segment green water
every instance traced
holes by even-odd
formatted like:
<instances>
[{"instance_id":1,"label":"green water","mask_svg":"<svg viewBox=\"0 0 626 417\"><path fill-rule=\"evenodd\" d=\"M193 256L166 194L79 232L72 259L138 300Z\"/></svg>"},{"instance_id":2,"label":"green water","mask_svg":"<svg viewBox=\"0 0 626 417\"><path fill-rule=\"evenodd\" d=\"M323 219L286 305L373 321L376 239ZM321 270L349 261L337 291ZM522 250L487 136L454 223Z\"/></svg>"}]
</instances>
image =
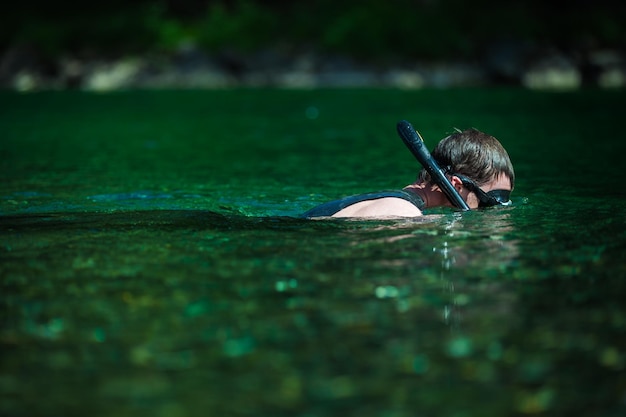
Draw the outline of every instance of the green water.
<instances>
[{"instance_id":1,"label":"green water","mask_svg":"<svg viewBox=\"0 0 626 417\"><path fill-rule=\"evenodd\" d=\"M205 92L134 92L99 95L79 93L0 94L0 314L0 414L10 416L389 416L620 416L626 414L626 224L622 161L626 148L621 129L626 93L617 91L543 93L518 90L389 91L383 90L292 91L246 90ZM424 136L429 147L454 128L475 127L497 136L509 151L518 175L511 208L461 213L441 209L421 219L392 221L305 221L296 216L319 203L354 193L401 187L414 180L418 166L395 133L395 123L407 118Z\"/></svg>"}]
</instances>

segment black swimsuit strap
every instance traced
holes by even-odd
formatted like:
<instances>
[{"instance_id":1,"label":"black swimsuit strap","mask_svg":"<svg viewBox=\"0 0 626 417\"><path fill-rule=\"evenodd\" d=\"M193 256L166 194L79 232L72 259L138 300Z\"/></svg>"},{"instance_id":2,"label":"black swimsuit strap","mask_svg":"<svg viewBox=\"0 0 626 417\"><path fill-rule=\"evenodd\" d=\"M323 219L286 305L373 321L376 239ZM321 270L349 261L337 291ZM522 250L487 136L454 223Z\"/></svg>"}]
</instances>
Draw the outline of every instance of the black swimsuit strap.
<instances>
[{"instance_id":1,"label":"black swimsuit strap","mask_svg":"<svg viewBox=\"0 0 626 417\"><path fill-rule=\"evenodd\" d=\"M360 202L374 200L384 198L399 198L408 201L422 211L425 207L425 203L421 197L413 193L403 190L390 190L388 191L374 192L350 196L341 199L328 202L313 208L302 215L303 218L324 217L328 217L333 215L349 206Z\"/></svg>"}]
</instances>

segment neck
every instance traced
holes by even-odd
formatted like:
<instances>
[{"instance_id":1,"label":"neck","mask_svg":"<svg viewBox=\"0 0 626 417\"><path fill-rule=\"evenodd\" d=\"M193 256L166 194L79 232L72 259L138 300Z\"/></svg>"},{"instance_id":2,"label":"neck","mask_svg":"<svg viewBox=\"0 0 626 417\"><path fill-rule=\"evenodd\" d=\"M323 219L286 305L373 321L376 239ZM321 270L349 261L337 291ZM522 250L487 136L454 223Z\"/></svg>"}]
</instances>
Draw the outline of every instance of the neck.
<instances>
[{"instance_id":1,"label":"neck","mask_svg":"<svg viewBox=\"0 0 626 417\"><path fill-rule=\"evenodd\" d=\"M425 182L416 182L405 187L404 190L414 193L418 195L424 200L426 208L442 206L449 206L451 205L447 198L437 185Z\"/></svg>"}]
</instances>

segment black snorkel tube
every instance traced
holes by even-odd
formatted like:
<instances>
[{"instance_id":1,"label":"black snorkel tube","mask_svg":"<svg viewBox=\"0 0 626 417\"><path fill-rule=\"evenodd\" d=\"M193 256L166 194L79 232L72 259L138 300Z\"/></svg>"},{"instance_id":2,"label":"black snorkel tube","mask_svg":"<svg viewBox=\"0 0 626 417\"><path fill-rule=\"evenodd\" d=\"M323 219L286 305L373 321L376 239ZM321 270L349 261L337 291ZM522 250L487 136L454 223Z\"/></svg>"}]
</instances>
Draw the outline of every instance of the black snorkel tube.
<instances>
[{"instance_id":1,"label":"black snorkel tube","mask_svg":"<svg viewBox=\"0 0 626 417\"><path fill-rule=\"evenodd\" d=\"M398 134L414 156L430 175L434 183L439 186L451 203L458 208L465 211L470 210L470 208L450 182L429 152L420 136L408 121L403 120L397 123L397 128Z\"/></svg>"}]
</instances>

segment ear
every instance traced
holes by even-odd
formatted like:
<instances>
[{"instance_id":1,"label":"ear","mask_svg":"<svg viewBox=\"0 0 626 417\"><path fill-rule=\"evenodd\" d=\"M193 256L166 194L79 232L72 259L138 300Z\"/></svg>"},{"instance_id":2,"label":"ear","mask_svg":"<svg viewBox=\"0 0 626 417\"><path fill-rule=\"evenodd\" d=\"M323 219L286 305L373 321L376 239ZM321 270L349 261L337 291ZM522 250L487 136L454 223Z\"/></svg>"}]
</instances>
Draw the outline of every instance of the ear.
<instances>
[{"instance_id":1,"label":"ear","mask_svg":"<svg viewBox=\"0 0 626 417\"><path fill-rule=\"evenodd\" d=\"M461 193L463 186L462 181L456 176L452 176L450 180L451 183L454 188L460 193Z\"/></svg>"}]
</instances>

